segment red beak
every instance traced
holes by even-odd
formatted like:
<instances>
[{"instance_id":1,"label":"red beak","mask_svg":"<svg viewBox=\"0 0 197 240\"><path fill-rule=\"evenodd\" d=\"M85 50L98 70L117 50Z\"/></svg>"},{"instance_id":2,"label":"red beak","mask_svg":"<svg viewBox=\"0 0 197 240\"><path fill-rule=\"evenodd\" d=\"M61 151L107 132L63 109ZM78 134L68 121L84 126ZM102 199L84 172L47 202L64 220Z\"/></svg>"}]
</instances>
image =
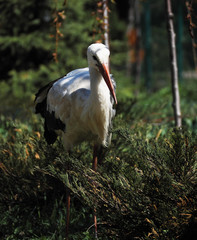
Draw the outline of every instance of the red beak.
<instances>
[{"instance_id":1,"label":"red beak","mask_svg":"<svg viewBox=\"0 0 197 240\"><path fill-rule=\"evenodd\" d=\"M109 89L116 104L117 104L117 100L113 85L111 80L108 68L106 65L102 64L103 65L99 65L99 70L103 77Z\"/></svg>"}]
</instances>

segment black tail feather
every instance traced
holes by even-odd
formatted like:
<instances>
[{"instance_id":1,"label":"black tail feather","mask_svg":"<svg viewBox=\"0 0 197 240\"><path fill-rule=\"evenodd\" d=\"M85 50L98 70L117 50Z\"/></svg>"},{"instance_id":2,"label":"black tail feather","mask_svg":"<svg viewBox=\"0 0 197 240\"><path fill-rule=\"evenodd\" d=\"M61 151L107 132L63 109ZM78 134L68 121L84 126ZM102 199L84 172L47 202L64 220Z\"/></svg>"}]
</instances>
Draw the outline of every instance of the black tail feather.
<instances>
[{"instance_id":1,"label":"black tail feather","mask_svg":"<svg viewBox=\"0 0 197 240\"><path fill-rule=\"evenodd\" d=\"M56 135L55 131L51 130L49 130L47 126L46 119L45 120L45 127L44 136L48 144L52 144L56 141L57 137L57 133Z\"/></svg>"}]
</instances>

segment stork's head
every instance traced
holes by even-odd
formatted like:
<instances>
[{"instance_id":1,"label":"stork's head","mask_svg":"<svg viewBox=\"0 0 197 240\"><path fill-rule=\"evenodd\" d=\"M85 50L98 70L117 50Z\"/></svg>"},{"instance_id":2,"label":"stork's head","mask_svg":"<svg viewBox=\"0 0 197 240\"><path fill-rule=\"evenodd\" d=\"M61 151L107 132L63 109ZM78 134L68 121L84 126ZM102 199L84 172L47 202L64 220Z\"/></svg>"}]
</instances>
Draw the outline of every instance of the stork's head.
<instances>
[{"instance_id":1,"label":"stork's head","mask_svg":"<svg viewBox=\"0 0 197 240\"><path fill-rule=\"evenodd\" d=\"M110 52L109 50L104 44L100 43L96 43L90 45L87 50L87 56L88 60L89 68L93 68L100 72L108 87L113 97L116 104L117 104L117 101L113 85L110 77L109 70L109 58Z\"/></svg>"}]
</instances>

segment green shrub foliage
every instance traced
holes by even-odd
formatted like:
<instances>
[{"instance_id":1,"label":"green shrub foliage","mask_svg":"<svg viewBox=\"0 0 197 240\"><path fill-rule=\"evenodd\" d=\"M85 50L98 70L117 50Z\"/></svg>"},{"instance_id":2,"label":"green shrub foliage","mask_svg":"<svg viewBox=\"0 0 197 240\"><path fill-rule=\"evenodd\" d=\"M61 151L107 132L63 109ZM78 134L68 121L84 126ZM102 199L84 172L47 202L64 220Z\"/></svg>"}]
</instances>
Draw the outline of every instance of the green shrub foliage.
<instances>
[{"instance_id":1,"label":"green shrub foliage","mask_svg":"<svg viewBox=\"0 0 197 240\"><path fill-rule=\"evenodd\" d=\"M70 188L72 192L71 217L71 239L91 239L93 235L92 218L92 210L95 205L98 218L99 239L174 239L182 237L189 226L195 222L196 206L196 189L197 185L196 166L196 138L191 135L189 131L173 130L168 130L164 136L160 135L161 129L157 127L153 129L147 124L137 124L131 128L123 122L122 118L118 116L114 125L112 146L108 149L104 149L100 155L100 161L98 172L94 172L91 168L92 154L90 145L85 143L78 147L69 155L65 153L60 141L53 146L48 146L43 139L40 120L31 118L28 122L23 123L17 120L13 121L1 116L0 173L1 192L0 197L0 208L2 215L0 222L0 235L5 239L63 239L65 232L66 200L66 187Z\"/></svg>"},{"instance_id":2,"label":"green shrub foliage","mask_svg":"<svg viewBox=\"0 0 197 240\"><path fill-rule=\"evenodd\" d=\"M91 144L84 143L76 148L69 154L64 151L60 139L53 145L47 146L43 136L43 121L33 113L33 102L35 92L43 85L65 74L72 69L87 66L86 55L87 46L92 43L95 23L95 19L91 14L95 9L96 4L89 0L58 1L55 7L55 1L39 0L26 1L18 0L1 1L0 30L1 75L0 80L0 211L0 239L12 240L21 239L38 239L43 240L54 239L63 240L65 236L66 214L66 187L71 188L71 208L70 239L76 240L81 239L87 240L94 239L93 214L93 208L96 208L98 220L98 239L130 239L166 239L193 240L192 235L197 235L196 230L197 201L196 196L197 182L196 169L197 136L196 99L196 81L187 82L181 86L181 97L183 124L183 130L173 129L173 114L171 104L171 94L169 88L164 88L155 93L147 94L141 89L138 98L132 99L125 96L132 96L135 89L142 86L132 86L130 77L125 77L125 66L127 46L125 36L125 24L114 10L117 5L111 4L112 10L110 14L111 22L111 68L117 82L117 92L118 98L117 115L114 121L112 144L108 149L104 149L100 152L98 172L93 172L92 167L92 148ZM62 25L60 30L63 35L59 39L57 52L59 62L55 63L51 57L55 50L54 11L65 11L66 20L61 20ZM162 51L154 59L160 67L161 63L160 55L167 52ZM67 2L66 8L62 3Z\"/></svg>"}]
</instances>

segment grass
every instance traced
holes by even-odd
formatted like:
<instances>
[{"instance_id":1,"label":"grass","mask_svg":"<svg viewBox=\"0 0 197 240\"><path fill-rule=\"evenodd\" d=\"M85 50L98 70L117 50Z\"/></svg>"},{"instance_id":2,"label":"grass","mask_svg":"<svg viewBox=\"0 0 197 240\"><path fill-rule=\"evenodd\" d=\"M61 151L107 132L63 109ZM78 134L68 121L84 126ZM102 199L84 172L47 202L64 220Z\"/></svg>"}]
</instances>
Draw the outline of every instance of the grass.
<instances>
[{"instance_id":1,"label":"grass","mask_svg":"<svg viewBox=\"0 0 197 240\"><path fill-rule=\"evenodd\" d=\"M102 161L97 172L91 171L91 159L92 154L90 144L84 143L76 149L70 157L64 150L60 140L52 146L48 146L43 138L42 120L36 116L28 109L21 108L20 113L15 114L14 118L5 114L1 115L0 128L0 210L1 214L0 225L0 239L64 239L66 213L65 200L66 186L71 189L72 200L71 207L70 239L94 239L92 213L93 205L96 205L98 218L99 239L170 239L191 239L196 230L197 199L195 190L197 186L196 161L197 144L196 129L197 119L195 115L196 111L196 97L190 87L181 87L182 99L183 127L181 131L174 128L170 90L166 88L151 95L142 94L136 99L127 98L119 101L117 109L117 116L114 121L113 136L111 147L103 150L101 157Z\"/></svg>"}]
</instances>

